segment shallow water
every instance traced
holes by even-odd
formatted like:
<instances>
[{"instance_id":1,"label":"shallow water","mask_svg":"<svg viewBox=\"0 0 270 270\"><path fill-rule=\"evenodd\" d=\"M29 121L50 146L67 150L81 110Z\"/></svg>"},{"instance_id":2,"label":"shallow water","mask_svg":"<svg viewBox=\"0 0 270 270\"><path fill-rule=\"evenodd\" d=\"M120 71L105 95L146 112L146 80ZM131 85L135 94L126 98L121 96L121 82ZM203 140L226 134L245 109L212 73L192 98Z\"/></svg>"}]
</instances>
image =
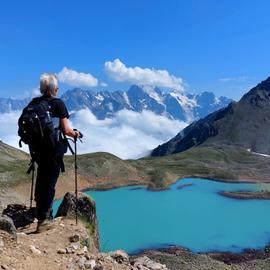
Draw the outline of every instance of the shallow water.
<instances>
[{"instance_id":1,"label":"shallow water","mask_svg":"<svg viewBox=\"0 0 270 270\"><path fill-rule=\"evenodd\" d=\"M229 251L238 252L245 248L259 248L265 246L270 240L270 200L241 200L223 197L216 193L220 191L247 190L260 190L261 186L257 184L241 184L225 183L202 179L190 179L181 180L170 186L168 190L151 192L142 187L128 187L118 188L106 191L90 191L86 193L92 196L96 201L99 226L101 250L106 251L118 249L124 249L129 253L133 253L143 249L166 247L173 245L185 246L195 252L214 251ZM178 187L186 184L193 184L179 189Z\"/></svg>"}]
</instances>

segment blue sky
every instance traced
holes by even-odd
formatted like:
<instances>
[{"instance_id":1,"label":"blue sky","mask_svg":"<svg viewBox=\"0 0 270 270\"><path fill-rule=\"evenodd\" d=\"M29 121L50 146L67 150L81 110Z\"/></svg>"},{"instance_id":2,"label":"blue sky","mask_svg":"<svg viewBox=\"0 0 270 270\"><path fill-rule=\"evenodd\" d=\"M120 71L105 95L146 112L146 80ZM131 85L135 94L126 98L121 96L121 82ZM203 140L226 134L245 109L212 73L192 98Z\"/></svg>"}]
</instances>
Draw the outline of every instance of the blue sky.
<instances>
[{"instance_id":1,"label":"blue sky","mask_svg":"<svg viewBox=\"0 0 270 270\"><path fill-rule=\"evenodd\" d=\"M157 70L167 70L170 76L183 79L186 90L192 92L212 91L217 95L223 95L237 99L249 88L270 75L270 52L269 48L270 36L269 1L259 0L255 1L247 0L203 0L139 0L133 1L129 0L57 1L10 1L0 2L0 97L22 97L37 87L40 74L48 71L58 73L65 67L76 72L89 73L100 82L95 86L86 88L96 90L126 90L132 82L130 78L123 78L117 81L117 74L108 74L104 66L105 62L119 59L125 67L153 68ZM63 83L61 87L62 91L73 86ZM107 87L102 86L102 82L107 83Z\"/></svg>"}]
</instances>

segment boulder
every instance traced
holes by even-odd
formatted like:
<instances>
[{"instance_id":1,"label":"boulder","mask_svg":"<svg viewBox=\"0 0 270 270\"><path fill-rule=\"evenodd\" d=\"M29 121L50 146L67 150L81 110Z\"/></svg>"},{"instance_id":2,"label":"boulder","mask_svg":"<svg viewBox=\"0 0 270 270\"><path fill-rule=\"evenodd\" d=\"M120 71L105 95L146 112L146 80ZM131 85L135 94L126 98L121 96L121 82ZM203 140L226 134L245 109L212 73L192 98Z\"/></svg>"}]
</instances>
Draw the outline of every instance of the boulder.
<instances>
[{"instance_id":1,"label":"boulder","mask_svg":"<svg viewBox=\"0 0 270 270\"><path fill-rule=\"evenodd\" d=\"M75 194L67 192L65 195L62 202L59 207L57 212L56 217L65 216L75 216L76 208L76 201L77 203L77 210L79 218L83 220L86 224L89 230L89 232L93 238L94 242L96 248L99 249L99 239L97 222L96 209L95 201L88 196L82 193L78 193L78 200L76 200L76 198Z\"/></svg>"},{"instance_id":2,"label":"boulder","mask_svg":"<svg viewBox=\"0 0 270 270\"><path fill-rule=\"evenodd\" d=\"M12 219L7 216L4 215L0 217L0 230L6 231L7 232L15 239L17 239L16 228L12 220Z\"/></svg>"},{"instance_id":3,"label":"boulder","mask_svg":"<svg viewBox=\"0 0 270 270\"><path fill-rule=\"evenodd\" d=\"M42 253L40 250L33 245L30 245L29 247L31 252L36 255L41 255Z\"/></svg>"},{"instance_id":4,"label":"boulder","mask_svg":"<svg viewBox=\"0 0 270 270\"><path fill-rule=\"evenodd\" d=\"M108 255L114 259L117 263L121 264L125 262L129 262L129 257L127 253L122 250L117 250L112 252L111 253L110 251Z\"/></svg>"},{"instance_id":5,"label":"boulder","mask_svg":"<svg viewBox=\"0 0 270 270\"><path fill-rule=\"evenodd\" d=\"M88 222L92 224L96 222L96 210L95 201L93 200L88 196L81 193L78 194L77 208L78 214L82 217ZM56 217L63 216L73 215L75 214L76 206L76 198L75 194L67 192L65 195L62 202L59 207L57 212Z\"/></svg>"},{"instance_id":6,"label":"boulder","mask_svg":"<svg viewBox=\"0 0 270 270\"><path fill-rule=\"evenodd\" d=\"M67 253L66 249L60 248L58 248L57 251L58 254L66 254Z\"/></svg>"},{"instance_id":7,"label":"boulder","mask_svg":"<svg viewBox=\"0 0 270 270\"><path fill-rule=\"evenodd\" d=\"M168 270L168 267L167 269L166 265L158 263L152 260L146 256L141 257L137 258L136 258L133 263L133 266L138 269L143 269L158 270Z\"/></svg>"},{"instance_id":8,"label":"boulder","mask_svg":"<svg viewBox=\"0 0 270 270\"><path fill-rule=\"evenodd\" d=\"M78 242L80 239L80 235L78 234L77 234L70 236L69 239L70 242Z\"/></svg>"},{"instance_id":9,"label":"boulder","mask_svg":"<svg viewBox=\"0 0 270 270\"><path fill-rule=\"evenodd\" d=\"M87 260L84 265L86 269L94 269L96 265L96 264L95 260Z\"/></svg>"},{"instance_id":10,"label":"boulder","mask_svg":"<svg viewBox=\"0 0 270 270\"><path fill-rule=\"evenodd\" d=\"M3 210L2 214L7 216L11 218L13 221L16 228L21 227L23 227L32 223L34 223L33 222L35 218L35 208L30 208L24 205L18 204L10 204Z\"/></svg>"}]
</instances>

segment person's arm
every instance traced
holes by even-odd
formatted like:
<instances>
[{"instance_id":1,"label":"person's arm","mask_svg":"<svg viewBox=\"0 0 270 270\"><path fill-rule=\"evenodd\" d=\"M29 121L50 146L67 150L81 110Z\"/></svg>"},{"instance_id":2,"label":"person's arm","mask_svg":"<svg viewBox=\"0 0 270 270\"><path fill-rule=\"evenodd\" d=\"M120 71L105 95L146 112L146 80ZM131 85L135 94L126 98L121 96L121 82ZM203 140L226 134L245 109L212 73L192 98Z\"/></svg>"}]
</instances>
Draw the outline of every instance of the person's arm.
<instances>
[{"instance_id":1,"label":"person's arm","mask_svg":"<svg viewBox=\"0 0 270 270\"><path fill-rule=\"evenodd\" d=\"M70 126L67 118L60 118L60 127L64 134L71 137L78 137L80 136L80 132L78 131L74 131Z\"/></svg>"}]
</instances>

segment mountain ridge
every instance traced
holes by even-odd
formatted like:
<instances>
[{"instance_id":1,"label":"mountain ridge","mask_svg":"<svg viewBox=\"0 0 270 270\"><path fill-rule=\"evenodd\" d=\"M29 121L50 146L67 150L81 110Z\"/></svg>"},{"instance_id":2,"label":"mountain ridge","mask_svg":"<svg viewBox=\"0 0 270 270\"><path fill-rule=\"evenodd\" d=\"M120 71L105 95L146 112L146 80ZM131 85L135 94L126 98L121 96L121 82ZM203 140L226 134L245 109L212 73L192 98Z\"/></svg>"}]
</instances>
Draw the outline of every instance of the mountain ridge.
<instances>
[{"instance_id":1,"label":"mountain ridge","mask_svg":"<svg viewBox=\"0 0 270 270\"><path fill-rule=\"evenodd\" d=\"M72 112L77 111L83 108L88 108L99 120L114 116L119 111L124 109L142 113L143 110L150 110L156 114L165 116L171 119L175 119L190 123L195 120L203 117L209 113L225 106L233 100L223 97L218 98L211 92L203 92L197 95L188 93L183 93L178 91L164 92L156 87L150 87L133 85L126 91L98 91L96 92L79 88L68 90L60 97L66 103L68 110ZM7 98L0 98L0 113L6 113L11 111L22 110L30 100L30 98L19 100Z\"/></svg>"},{"instance_id":2,"label":"mountain ridge","mask_svg":"<svg viewBox=\"0 0 270 270\"><path fill-rule=\"evenodd\" d=\"M223 145L230 145L249 149L253 152L258 152L264 154L270 154L270 144L267 142L270 141L270 78L269 78L254 87L237 102L232 102L226 107L210 114L203 118L193 123L180 132L172 139L154 149L151 154L153 156L160 156L182 152L187 150L190 148L202 145L210 146Z\"/></svg>"}]
</instances>

